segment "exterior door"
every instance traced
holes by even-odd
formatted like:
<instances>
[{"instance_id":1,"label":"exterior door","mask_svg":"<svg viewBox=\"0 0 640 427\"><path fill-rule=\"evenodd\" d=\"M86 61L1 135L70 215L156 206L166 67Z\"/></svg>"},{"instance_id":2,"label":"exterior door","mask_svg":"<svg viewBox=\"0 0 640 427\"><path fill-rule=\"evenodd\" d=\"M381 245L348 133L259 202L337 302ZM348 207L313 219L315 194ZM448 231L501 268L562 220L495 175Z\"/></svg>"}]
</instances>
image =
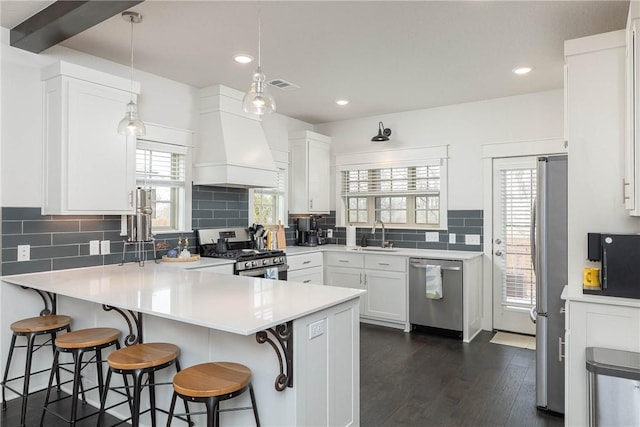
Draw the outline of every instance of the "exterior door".
<instances>
[{"instance_id":1,"label":"exterior door","mask_svg":"<svg viewBox=\"0 0 640 427\"><path fill-rule=\"evenodd\" d=\"M536 157L520 157L522 158L493 159L493 234L492 238L493 250L492 254L493 300L493 329L535 335L535 326L530 319L529 311L536 303L536 283L531 261L531 226L536 188Z\"/></svg>"}]
</instances>

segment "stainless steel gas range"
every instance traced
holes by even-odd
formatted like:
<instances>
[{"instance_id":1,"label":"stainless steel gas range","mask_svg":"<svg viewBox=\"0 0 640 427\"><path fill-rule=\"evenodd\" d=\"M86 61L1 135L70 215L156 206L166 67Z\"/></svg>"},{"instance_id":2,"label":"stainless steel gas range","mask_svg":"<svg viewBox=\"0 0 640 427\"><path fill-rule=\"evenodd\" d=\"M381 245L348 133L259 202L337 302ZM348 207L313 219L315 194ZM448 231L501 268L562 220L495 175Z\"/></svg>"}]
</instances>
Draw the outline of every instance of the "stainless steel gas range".
<instances>
[{"instance_id":1,"label":"stainless steel gas range","mask_svg":"<svg viewBox=\"0 0 640 427\"><path fill-rule=\"evenodd\" d=\"M214 229L201 229L197 231L199 242L199 252L201 257L209 257L235 260L234 269L234 274L243 276L262 277L281 280L287 280L287 272L288 266L285 252L281 250L255 249L251 234L247 228L216 228Z\"/></svg>"}]
</instances>

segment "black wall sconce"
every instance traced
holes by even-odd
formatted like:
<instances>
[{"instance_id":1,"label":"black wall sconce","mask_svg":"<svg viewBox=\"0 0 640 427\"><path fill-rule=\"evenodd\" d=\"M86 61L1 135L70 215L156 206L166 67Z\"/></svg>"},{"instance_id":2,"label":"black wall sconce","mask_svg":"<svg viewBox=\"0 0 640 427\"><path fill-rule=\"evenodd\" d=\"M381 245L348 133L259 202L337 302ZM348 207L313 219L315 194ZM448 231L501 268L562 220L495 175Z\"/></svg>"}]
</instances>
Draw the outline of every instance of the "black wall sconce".
<instances>
[{"instance_id":1,"label":"black wall sconce","mask_svg":"<svg viewBox=\"0 0 640 427\"><path fill-rule=\"evenodd\" d=\"M380 121L379 123L379 127L378 134L371 139L371 141L389 141L389 137L391 134L391 129L389 128L384 128L384 124Z\"/></svg>"}]
</instances>

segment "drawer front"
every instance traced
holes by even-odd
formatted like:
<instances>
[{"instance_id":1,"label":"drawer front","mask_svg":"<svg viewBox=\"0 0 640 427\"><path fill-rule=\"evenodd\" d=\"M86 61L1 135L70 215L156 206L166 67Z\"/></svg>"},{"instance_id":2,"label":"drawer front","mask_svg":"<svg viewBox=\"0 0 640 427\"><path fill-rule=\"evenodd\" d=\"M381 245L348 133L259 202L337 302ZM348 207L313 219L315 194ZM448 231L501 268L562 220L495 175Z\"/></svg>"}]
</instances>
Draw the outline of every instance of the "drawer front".
<instances>
[{"instance_id":1,"label":"drawer front","mask_svg":"<svg viewBox=\"0 0 640 427\"><path fill-rule=\"evenodd\" d=\"M322 267L323 263L323 257L321 252L316 252L312 253L308 253L302 254L297 255L287 256L287 263L289 266L289 271L307 268L316 267Z\"/></svg>"},{"instance_id":2,"label":"drawer front","mask_svg":"<svg viewBox=\"0 0 640 427\"><path fill-rule=\"evenodd\" d=\"M353 268L363 268L364 264L364 256L361 254L346 253L342 252L341 253L335 252L329 252L325 255L327 255L326 262L328 266L352 267Z\"/></svg>"},{"instance_id":3,"label":"drawer front","mask_svg":"<svg viewBox=\"0 0 640 427\"><path fill-rule=\"evenodd\" d=\"M288 271L287 281L294 282L306 283L322 285L323 283L323 271L322 267L313 267L311 268L298 270L296 271Z\"/></svg>"},{"instance_id":4,"label":"drawer front","mask_svg":"<svg viewBox=\"0 0 640 427\"><path fill-rule=\"evenodd\" d=\"M365 267L368 269L373 269L390 271L405 272L407 271L407 258L400 256L376 255L365 255Z\"/></svg>"}]
</instances>

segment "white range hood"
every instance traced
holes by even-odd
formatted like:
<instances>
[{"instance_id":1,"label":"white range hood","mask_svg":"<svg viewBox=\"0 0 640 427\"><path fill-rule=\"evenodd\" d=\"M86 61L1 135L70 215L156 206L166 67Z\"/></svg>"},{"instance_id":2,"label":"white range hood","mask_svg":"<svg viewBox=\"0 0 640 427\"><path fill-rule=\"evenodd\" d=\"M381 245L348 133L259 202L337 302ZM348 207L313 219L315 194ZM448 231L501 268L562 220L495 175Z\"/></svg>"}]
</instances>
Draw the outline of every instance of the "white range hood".
<instances>
[{"instance_id":1,"label":"white range hood","mask_svg":"<svg viewBox=\"0 0 640 427\"><path fill-rule=\"evenodd\" d=\"M242 111L243 92L221 85L214 85L200 90L200 113L199 132L194 159L194 184L249 188L269 188L276 187L276 178L277 170L266 138L263 131L260 118Z\"/></svg>"}]
</instances>

